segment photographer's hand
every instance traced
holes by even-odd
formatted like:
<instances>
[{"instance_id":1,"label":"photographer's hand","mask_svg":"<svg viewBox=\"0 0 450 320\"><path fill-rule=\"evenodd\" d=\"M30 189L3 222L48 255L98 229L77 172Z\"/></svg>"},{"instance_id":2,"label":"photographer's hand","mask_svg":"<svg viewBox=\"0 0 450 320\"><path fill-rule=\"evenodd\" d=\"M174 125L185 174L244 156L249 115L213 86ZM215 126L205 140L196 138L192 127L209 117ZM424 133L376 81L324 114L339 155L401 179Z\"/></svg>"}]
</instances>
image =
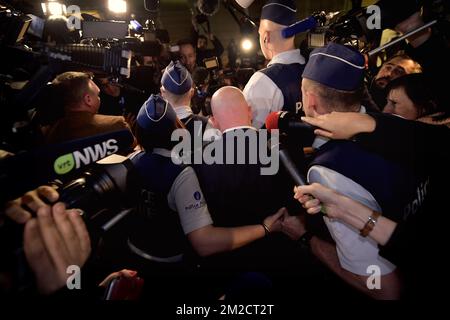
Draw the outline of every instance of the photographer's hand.
<instances>
[{"instance_id":1,"label":"photographer's hand","mask_svg":"<svg viewBox=\"0 0 450 320\"><path fill-rule=\"evenodd\" d=\"M47 206L43 206L38 209L37 217L31 219L26 223L24 233L24 251L28 262L36 277L37 286L40 293L45 294L49 294L56 291L65 285L68 277L67 267L71 265L82 267L89 256L91 250L89 234L81 217L77 210L66 210L64 203L57 203L51 207Z\"/></svg>"},{"instance_id":2,"label":"photographer's hand","mask_svg":"<svg viewBox=\"0 0 450 320\"><path fill-rule=\"evenodd\" d=\"M58 200L59 196L58 192L53 188L49 186L41 186L36 189L28 192L21 197L11 201L6 204L4 212L6 216L15 222L21 224L25 223L32 218L32 213L36 213L41 207L47 206L46 202L50 203L54 203Z\"/></svg>"}]
</instances>

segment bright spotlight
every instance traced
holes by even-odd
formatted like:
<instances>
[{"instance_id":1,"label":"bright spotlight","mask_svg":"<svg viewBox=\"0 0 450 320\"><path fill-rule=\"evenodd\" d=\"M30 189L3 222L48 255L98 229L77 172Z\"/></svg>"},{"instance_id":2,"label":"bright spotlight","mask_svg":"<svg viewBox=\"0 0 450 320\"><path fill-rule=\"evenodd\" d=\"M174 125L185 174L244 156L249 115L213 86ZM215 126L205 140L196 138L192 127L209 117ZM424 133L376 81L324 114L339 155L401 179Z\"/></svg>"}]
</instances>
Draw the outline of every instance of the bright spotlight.
<instances>
[{"instance_id":1,"label":"bright spotlight","mask_svg":"<svg viewBox=\"0 0 450 320\"><path fill-rule=\"evenodd\" d=\"M66 13L66 7L65 5L58 2L57 1L49 0L49 1L42 3L41 4L41 5L44 15L49 16L58 16L65 15Z\"/></svg>"},{"instance_id":2,"label":"bright spotlight","mask_svg":"<svg viewBox=\"0 0 450 320\"><path fill-rule=\"evenodd\" d=\"M128 12L127 11L127 2L124 0L108 0L108 9L113 12L119 14Z\"/></svg>"},{"instance_id":3,"label":"bright spotlight","mask_svg":"<svg viewBox=\"0 0 450 320\"><path fill-rule=\"evenodd\" d=\"M244 51L248 52L249 51L253 48L253 41L247 38L243 38L245 39L242 39L241 43L241 47Z\"/></svg>"}]
</instances>

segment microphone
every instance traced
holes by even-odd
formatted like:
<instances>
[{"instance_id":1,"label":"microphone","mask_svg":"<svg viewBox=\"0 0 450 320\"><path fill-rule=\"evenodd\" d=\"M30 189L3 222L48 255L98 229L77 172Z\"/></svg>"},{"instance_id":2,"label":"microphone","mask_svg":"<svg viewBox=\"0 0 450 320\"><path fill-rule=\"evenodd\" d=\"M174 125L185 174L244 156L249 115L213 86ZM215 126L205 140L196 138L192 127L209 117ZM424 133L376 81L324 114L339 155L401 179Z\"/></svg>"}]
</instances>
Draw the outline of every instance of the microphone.
<instances>
[{"instance_id":1,"label":"microphone","mask_svg":"<svg viewBox=\"0 0 450 320\"><path fill-rule=\"evenodd\" d=\"M318 23L317 19L314 15L309 17L295 23L285 28L281 31L283 37L285 38L289 38L299 33L305 32L316 27Z\"/></svg>"},{"instance_id":2,"label":"microphone","mask_svg":"<svg viewBox=\"0 0 450 320\"><path fill-rule=\"evenodd\" d=\"M91 164L108 156L119 152L124 153L128 153L131 149L134 139L132 134L128 129L118 131L75 140L60 144L49 145L26 152L21 153L5 159L0 162L0 200L4 201L15 198L32 189L39 185L45 184L52 180L66 177L81 168Z\"/></svg>"},{"instance_id":3,"label":"microphone","mask_svg":"<svg viewBox=\"0 0 450 320\"><path fill-rule=\"evenodd\" d=\"M307 185L305 178L300 173L291 158L287 149L285 148L284 148L283 144L279 144L279 156L282 163L286 170L294 181L297 186L302 186Z\"/></svg>"},{"instance_id":4,"label":"microphone","mask_svg":"<svg viewBox=\"0 0 450 320\"><path fill-rule=\"evenodd\" d=\"M301 120L299 115L291 112L283 111L277 112L271 112L266 118L265 127L270 131L274 129L279 129L280 133L290 135L294 135L299 138L301 145L306 147L311 145L315 138L314 129L316 128L302 121Z\"/></svg>"},{"instance_id":5,"label":"microphone","mask_svg":"<svg viewBox=\"0 0 450 320\"><path fill-rule=\"evenodd\" d=\"M305 178L299 171L292 160L287 149L285 148L284 148L283 144L279 144L279 157L284 167L288 173L294 181L297 187L298 186L303 186L308 185ZM326 214L326 209L322 204L321 211L324 214ZM314 199L311 195L310 200Z\"/></svg>"},{"instance_id":6,"label":"microphone","mask_svg":"<svg viewBox=\"0 0 450 320\"><path fill-rule=\"evenodd\" d=\"M272 112L267 116L265 124L270 133L271 130L278 130L282 133L286 133L290 126L294 128L301 124L305 125L306 124L295 119L299 117L297 115L292 113L279 111L280 112ZM292 178L297 185L301 186L307 184L305 178L300 174L289 153L285 143L281 143L271 146L271 150L278 146L279 150L279 156L285 168Z\"/></svg>"},{"instance_id":7,"label":"microphone","mask_svg":"<svg viewBox=\"0 0 450 320\"><path fill-rule=\"evenodd\" d=\"M306 131L315 129L312 126L302 121L301 120L299 115L291 112L285 111L280 111L276 112L271 112L266 118L265 124L267 129L271 130L272 129L279 129L283 133L287 133L291 130L302 130Z\"/></svg>"}]
</instances>

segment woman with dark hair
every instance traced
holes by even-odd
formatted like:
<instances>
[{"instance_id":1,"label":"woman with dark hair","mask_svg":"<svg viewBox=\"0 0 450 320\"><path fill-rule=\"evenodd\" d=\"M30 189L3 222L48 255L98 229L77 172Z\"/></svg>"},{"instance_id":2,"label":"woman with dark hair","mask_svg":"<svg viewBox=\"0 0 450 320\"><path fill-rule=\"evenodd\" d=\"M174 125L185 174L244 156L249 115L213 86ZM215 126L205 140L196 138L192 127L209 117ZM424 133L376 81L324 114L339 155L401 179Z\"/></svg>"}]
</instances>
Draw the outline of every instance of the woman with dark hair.
<instances>
[{"instance_id":1,"label":"woman with dark hair","mask_svg":"<svg viewBox=\"0 0 450 320\"><path fill-rule=\"evenodd\" d=\"M431 115L437 112L439 107L436 93L431 87L427 79L423 74L418 73L416 74L409 74L393 80L388 85L388 95L387 104L382 112L395 114L409 120L416 120L422 117Z\"/></svg>"},{"instance_id":2,"label":"woman with dark hair","mask_svg":"<svg viewBox=\"0 0 450 320\"><path fill-rule=\"evenodd\" d=\"M385 212L380 216L369 208L335 191L320 185L301 186L295 189L295 198L300 201L310 214L325 212L330 218L337 219L361 231L362 236L368 236L380 244L380 255L396 264L403 274L406 287L405 296L410 298L425 297L439 297L437 287L442 287L444 279L438 271L440 267L439 260L448 247L446 224L441 222L448 210L447 206L450 156L448 145L450 138L450 127L442 125L429 125L416 121L407 121L401 118L379 113L367 114L347 112L333 112L316 118L302 117L303 121L316 127L315 134L327 138L338 140L351 140L362 147L416 173L429 176L428 181L417 189L418 198L411 204L416 207L419 201L424 204L422 208L410 214L406 212ZM294 239L299 239L306 232L299 222L285 219L282 224L284 232ZM311 246L314 250L314 238L310 236Z\"/></svg>"},{"instance_id":3,"label":"woman with dark hair","mask_svg":"<svg viewBox=\"0 0 450 320\"><path fill-rule=\"evenodd\" d=\"M192 272L192 264L187 263L191 247L198 256L206 256L239 248L265 236L271 232L280 231L280 219L286 210L281 209L275 214L266 218L260 224L228 228L220 228L214 226L204 197L194 170L189 166L175 164L172 159L179 156L170 151L179 142L171 140L172 133L177 129L184 128L170 104L159 95L151 95L139 111L136 121L135 133L138 144L143 150L135 152L130 158L141 179L142 184L139 203L131 225L128 241L128 247L140 261L137 266L129 265L130 268L138 268L154 280L152 287L157 282L164 280L161 290L169 290L167 294L172 294L173 289L167 282L165 275L176 279L177 293L185 278Z\"/></svg>"}]
</instances>

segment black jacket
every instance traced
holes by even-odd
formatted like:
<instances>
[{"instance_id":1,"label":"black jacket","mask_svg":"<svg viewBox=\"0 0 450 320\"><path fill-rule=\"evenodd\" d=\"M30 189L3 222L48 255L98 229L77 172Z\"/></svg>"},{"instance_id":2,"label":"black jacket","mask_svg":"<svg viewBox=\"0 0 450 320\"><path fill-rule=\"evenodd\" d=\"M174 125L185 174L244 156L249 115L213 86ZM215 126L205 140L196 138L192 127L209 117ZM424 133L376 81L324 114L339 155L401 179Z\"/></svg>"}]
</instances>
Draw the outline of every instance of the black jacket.
<instances>
[{"instance_id":1,"label":"black jacket","mask_svg":"<svg viewBox=\"0 0 450 320\"><path fill-rule=\"evenodd\" d=\"M414 298L437 295L436 286L444 286L440 261L448 250L448 232L446 220L449 212L447 201L449 195L448 182L450 178L450 129L446 126L428 125L420 122L405 120L399 117L383 114L370 114L375 118L377 123L375 131L369 134L360 134L356 136L355 141L366 148L378 153L382 156L406 166L421 175L428 174L430 178L430 188L428 188L428 198L423 207L417 214L413 215L405 221L399 222L391 237L385 246L380 246L380 255L397 265L405 277L406 297Z\"/></svg>"}]
</instances>

